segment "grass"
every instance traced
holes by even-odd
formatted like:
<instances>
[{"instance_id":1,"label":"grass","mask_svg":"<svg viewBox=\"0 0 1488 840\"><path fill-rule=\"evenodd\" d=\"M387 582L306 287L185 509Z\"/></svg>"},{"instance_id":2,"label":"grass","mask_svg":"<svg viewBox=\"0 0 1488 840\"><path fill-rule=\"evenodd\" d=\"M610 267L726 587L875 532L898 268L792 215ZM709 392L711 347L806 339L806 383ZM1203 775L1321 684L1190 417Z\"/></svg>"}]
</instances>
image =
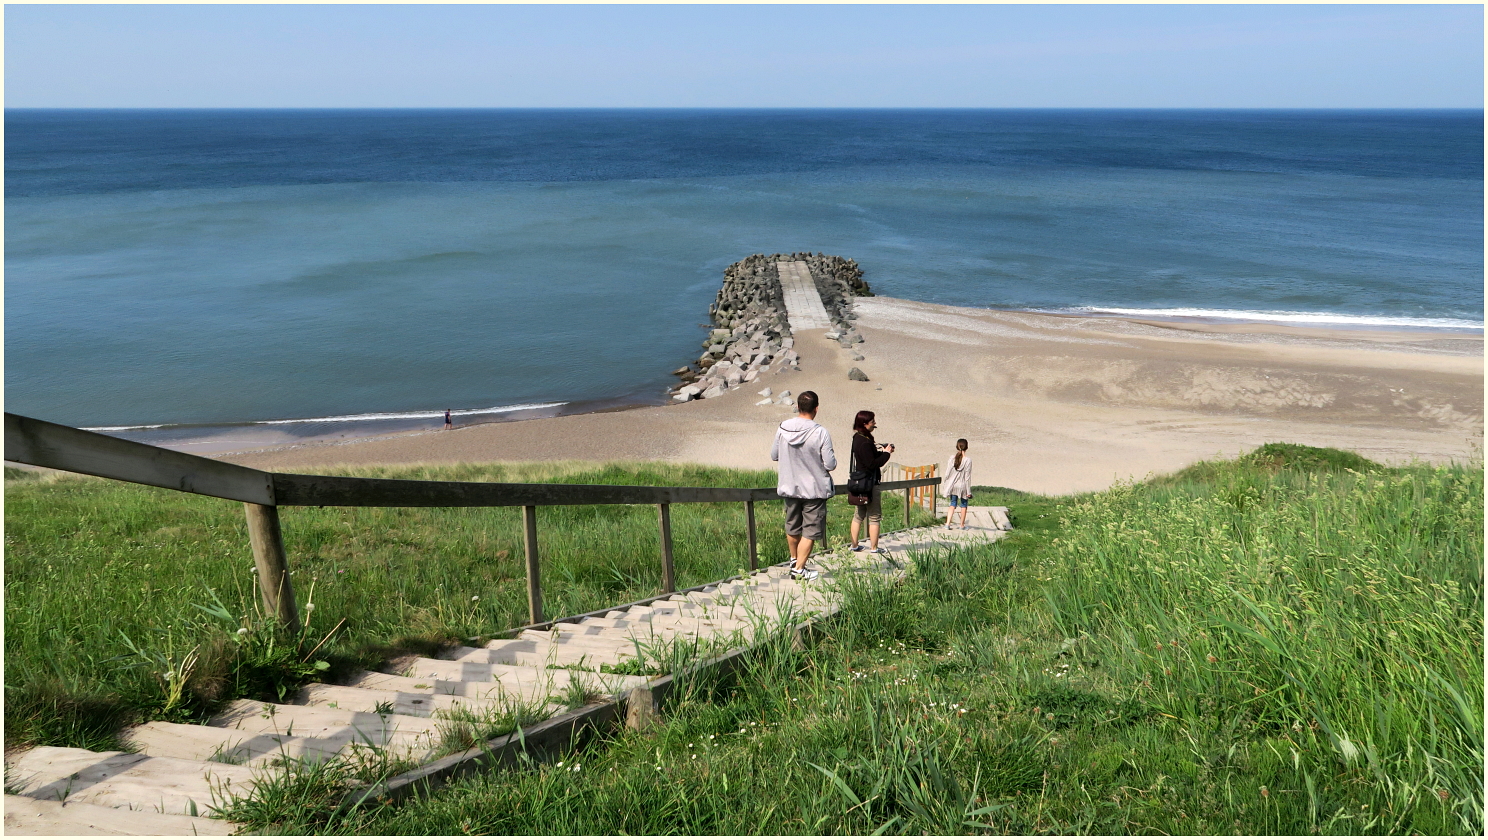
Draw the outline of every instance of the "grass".
<instances>
[{"instance_id":1,"label":"grass","mask_svg":"<svg viewBox=\"0 0 1488 840\"><path fill-rule=\"evenodd\" d=\"M334 806L355 770L326 771L321 784L289 779L233 812L257 830L308 833L425 834L756 834L849 833L1482 834L1483 572L1483 474L1480 466L1384 468L1336 451L1272 445L1237 461L1202 463L1174 475L1075 497L1041 497L1003 488L977 488L978 503L1010 505L1017 530L998 544L921 555L901 586L861 579L842 583L847 611L804 648L784 634L771 640L733 672L686 679L659 726L589 740L556 760L466 779L420 801L341 812ZM355 636L343 630L318 653L338 645L356 655ZM660 667L680 668L685 651L657 651ZM321 608L305 648L325 631Z\"/></svg>"},{"instance_id":2,"label":"grass","mask_svg":"<svg viewBox=\"0 0 1488 840\"><path fill-rule=\"evenodd\" d=\"M254 826L278 831L386 834L962 834L966 833L1209 834L1482 834L1482 471L1475 467L1329 468L1344 458L1327 451L1293 450L1289 455L1198 465L1182 474L1077 497L1047 498L1004 491L1021 528L1000 544L920 555L913 575L899 586L864 580L844 584L847 611L804 650L778 637L730 675L693 678L659 727L592 740L554 761L463 780L422 801L337 814L285 809Z\"/></svg>"},{"instance_id":3,"label":"grass","mask_svg":"<svg viewBox=\"0 0 1488 840\"><path fill-rule=\"evenodd\" d=\"M34 744L117 750L120 726L148 719L198 721L227 699L242 697L278 702L310 679L333 679L407 651L426 655L447 644L481 638L527 622L520 512L514 509L288 508L281 512L287 552L305 629L292 639L263 619L241 504L105 480L6 469L5 735L7 747ZM660 593L660 553L656 509L648 506L541 507L538 514L545 612L553 617L582 613ZM773 486L775 474L680 465L550 463L537 465L472 465L353 470L343 474L416 479L751 487ZM725 578L747 567L743 504L673 505L674 556L679 587ZM760 560L785 559L785 541L768 505L760 507ZM831 504L832 539L845 538L850 511L840 497ZM890 523L903 514L899 496L884 500Z\"/></svg>"}]
</instances>

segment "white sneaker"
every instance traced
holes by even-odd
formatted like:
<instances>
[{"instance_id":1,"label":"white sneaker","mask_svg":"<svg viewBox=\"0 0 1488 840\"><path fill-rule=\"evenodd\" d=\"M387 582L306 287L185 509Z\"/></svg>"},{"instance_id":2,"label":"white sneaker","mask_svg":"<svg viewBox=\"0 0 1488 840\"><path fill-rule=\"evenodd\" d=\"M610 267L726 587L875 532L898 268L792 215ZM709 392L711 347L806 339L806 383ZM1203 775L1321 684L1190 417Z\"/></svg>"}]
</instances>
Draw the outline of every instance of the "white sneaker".
<instances>
[{"instance_id":1,"label":"white sneaker","mask_svg":"<svg viewBox=\"0 0 1488 840\"><path fill-rule=\"evenodd\" d=\"M792 568L790 572L791 579L798 580L812 581L818 579L820 572L814 569L798 569Z\"/></svg>"}]
</instances>

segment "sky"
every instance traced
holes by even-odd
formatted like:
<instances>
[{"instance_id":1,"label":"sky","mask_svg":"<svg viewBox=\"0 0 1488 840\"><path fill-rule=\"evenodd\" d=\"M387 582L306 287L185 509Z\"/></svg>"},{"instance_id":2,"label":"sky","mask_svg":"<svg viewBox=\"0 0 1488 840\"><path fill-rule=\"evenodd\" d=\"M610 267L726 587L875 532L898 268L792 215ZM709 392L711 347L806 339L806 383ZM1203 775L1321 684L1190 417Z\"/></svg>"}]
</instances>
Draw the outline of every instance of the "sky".
<instances>
[{"instance_id":1,"label":"sky","mask_svg":"<svg viewBox=\"0 0 1488 840\"><path fill-rule=\"evenodd\" d=\"M5 107L784 107L1477 108L1483 107L1483 6L1479 5L800 5L36 5L5 6Z\"/></svg>"}]
</instances>

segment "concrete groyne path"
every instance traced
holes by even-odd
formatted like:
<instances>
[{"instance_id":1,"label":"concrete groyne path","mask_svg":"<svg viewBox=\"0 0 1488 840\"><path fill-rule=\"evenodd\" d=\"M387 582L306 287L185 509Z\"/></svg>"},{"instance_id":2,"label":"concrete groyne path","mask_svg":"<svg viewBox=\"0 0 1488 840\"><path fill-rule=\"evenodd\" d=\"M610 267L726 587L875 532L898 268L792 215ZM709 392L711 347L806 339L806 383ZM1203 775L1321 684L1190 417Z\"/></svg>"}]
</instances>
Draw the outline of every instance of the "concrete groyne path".
<instances>
[{"instance_id":1,"label":"concrete groyne path","mask_svg":"<svg viewBox=\"0 0 1488 840\"><path fill-rule=\"evenodd\" d=\"M793 332L810 329L829 329L832 325L815 282L805 261L790 261L777 263L789 324Z\"/></svg>"}]
</instances>

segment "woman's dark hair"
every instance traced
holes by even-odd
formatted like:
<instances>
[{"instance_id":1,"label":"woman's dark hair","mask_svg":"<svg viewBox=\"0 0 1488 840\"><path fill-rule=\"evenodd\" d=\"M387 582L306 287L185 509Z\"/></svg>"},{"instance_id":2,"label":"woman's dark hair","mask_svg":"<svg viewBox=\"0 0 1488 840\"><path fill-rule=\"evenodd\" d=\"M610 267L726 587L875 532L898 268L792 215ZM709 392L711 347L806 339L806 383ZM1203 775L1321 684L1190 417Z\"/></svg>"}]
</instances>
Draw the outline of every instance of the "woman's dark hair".
<instances>
[{"instance_id":1,"label":"woman's dark hair","mask_svg":"<svg viewBox=\"0 0 1488 840\"><path fill-rule=\"evenodd\" d=\"M954 460L954 469L960 469L962 462L963 454L968 450L968 443L966 439L957 439L956 446L957 451Z\"/></svg>"},{"instance_id":2,"label":"woman's dark hair","mask_svg":"<svg viewBox=\"0 0 1488 840\"><path fill-rule=\"evenodd\" d=\"M873 411L865 410L860 410L855 416L853 426L854 432L860 432L867 433L867 424L875 420L875 414Z\"/></svg>"}]
</instances>

